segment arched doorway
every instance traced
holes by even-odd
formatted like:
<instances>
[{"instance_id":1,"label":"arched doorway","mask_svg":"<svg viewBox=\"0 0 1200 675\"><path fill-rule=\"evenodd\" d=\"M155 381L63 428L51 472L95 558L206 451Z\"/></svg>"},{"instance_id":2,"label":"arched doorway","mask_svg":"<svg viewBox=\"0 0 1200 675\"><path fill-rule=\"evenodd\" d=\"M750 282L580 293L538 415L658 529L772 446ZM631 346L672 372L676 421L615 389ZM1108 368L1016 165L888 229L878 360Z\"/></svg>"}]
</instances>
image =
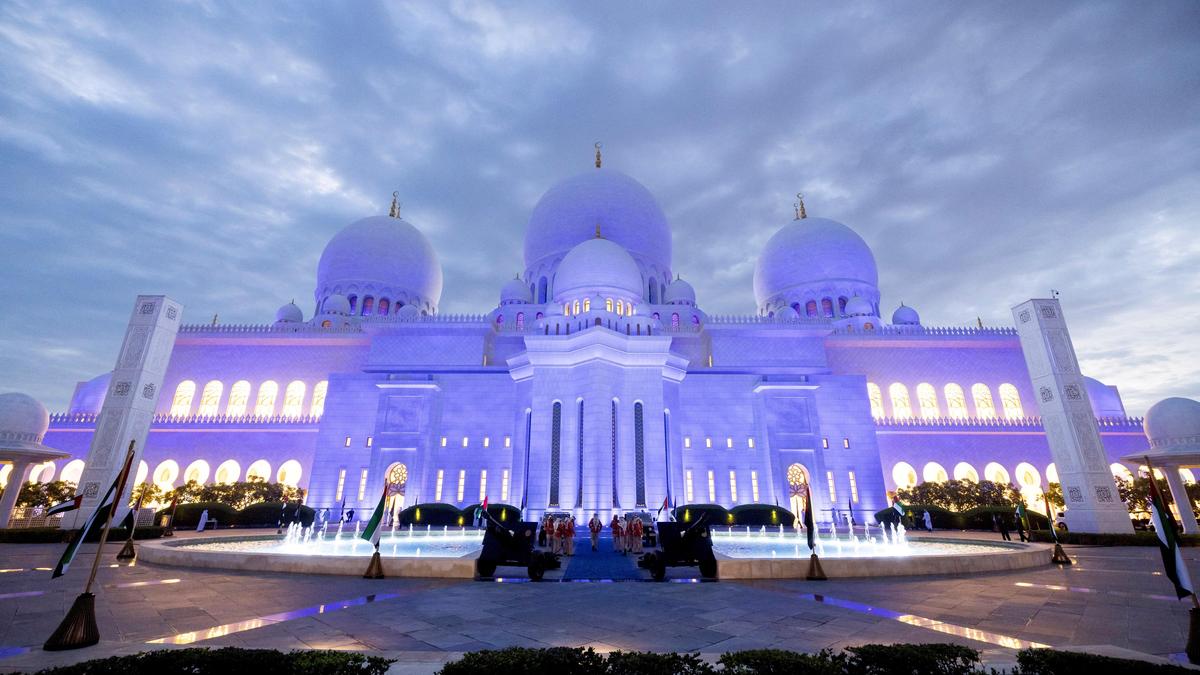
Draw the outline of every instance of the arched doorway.
<instances>
[{"instance_id":1,"label":"arched doorway","mask_svg":"<svg viewBox=\"0 0 1200 675\"><path fill-rule=\"evenodd\" d=\"M808 470L801 464L796 463L789 466L786 472L786 478L788 483L789 507L796 518L795 522L797 529L801 521L809 480Z\"/></svg>"},{"instance_id":2,"label":"arched doorway","mask_svg":"<svg viewBox=\"0 0 1200 675\"><path fill-rule=\"evenodd\" d=\"M394 522L399 513L405 508L405 494L408 475L408 470L405 464L397 462L389 466L386 475L388 486L388 495L386 505L386 512L390 515L389 522Z\"/></svg>"}]
</instances>

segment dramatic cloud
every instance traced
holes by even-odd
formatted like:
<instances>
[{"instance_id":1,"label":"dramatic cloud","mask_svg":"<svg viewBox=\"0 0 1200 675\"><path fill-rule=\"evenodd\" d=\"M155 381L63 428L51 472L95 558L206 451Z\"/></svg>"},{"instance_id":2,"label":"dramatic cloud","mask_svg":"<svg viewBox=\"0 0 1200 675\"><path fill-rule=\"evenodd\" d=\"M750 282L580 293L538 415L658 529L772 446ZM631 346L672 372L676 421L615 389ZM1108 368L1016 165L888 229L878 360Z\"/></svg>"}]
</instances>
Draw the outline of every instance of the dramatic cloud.
<instances>
[{"instance_id":1,"label":"dramatic cloud","mask_svg":"<svg viewBox=\"0 0 1200 675\"><path fill-rule=\"evenodd\" d=\"M702 307L711 313L751 313L753 261L769 236L789 220L795 192L805 191L809 212L843 221L861 233L876 251L887 311L903 300L932 325L1011 324L1010 306L1058 288L1086 371L1121 388L1132 414L1167 394L1200 397L1200 363L1193 333L1200 308L1200 10L1194 2L844 4L600 4L348 3L282 7L260 3L66 4L30 0L0 5L0 312L0 390L23 390L62 410L76 382L110 369L135 293L166 293L185 303L189 321L265 322L289 298L311 311L316 261L324 244L344 223L385 209L391 190L400 190L406 216L430 236L446 270L443 312L487 311L504 281L520 268L524 224L539 195L557 180L590 167L593 140L605 142L607 164L637 177L656 194L674 227L675 269L695 284Z\"/></svg>"}]
</instances>

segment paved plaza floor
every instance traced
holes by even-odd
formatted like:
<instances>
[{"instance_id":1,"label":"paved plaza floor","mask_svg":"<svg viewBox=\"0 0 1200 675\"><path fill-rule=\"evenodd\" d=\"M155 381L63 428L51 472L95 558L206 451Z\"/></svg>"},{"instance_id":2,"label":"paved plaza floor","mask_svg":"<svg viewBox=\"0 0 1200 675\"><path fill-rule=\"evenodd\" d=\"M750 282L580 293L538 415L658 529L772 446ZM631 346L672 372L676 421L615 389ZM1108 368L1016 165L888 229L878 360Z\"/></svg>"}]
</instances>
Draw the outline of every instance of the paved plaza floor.
<instances>
[{"instance_id":1,"label":"paved plaza floor","mask_svg":"<svg viewBox=\"0 0 1200 675\"><path fill-rule=\"evenodd\" d=\"M517 568L501 581L416 580L226 572L114 562L119 545L107 546L98 579L97 613L103 639L97 647L49 654L39 648L63 617L84 584L94 547L85 547L67 576L51 581L50 572L63 545L0 545L0 671L25 671L92 658L179 646L235 646L286 650L312 648L358 650L400 659L394 673L430 673L462 652L510 646L591 646L601 650L691 651L714 656L729 650L769 647L808 651L875 642L956 642L982 650L991 665L1012 664L1016 649L1035 644L1168 657L1184 651L1190 605L1175 600L1154 548L1066 547L1076 564L978 576L915 577L817 582L799 580L698 582L694 570L672 570L671 582L655 583L605 545L596 555L581 537L576 557L541 583L528 583ZM613 569L625 580L597 580ZM1194 565L1199 549L1184 549Z\"/></svg>"}]
</instances>

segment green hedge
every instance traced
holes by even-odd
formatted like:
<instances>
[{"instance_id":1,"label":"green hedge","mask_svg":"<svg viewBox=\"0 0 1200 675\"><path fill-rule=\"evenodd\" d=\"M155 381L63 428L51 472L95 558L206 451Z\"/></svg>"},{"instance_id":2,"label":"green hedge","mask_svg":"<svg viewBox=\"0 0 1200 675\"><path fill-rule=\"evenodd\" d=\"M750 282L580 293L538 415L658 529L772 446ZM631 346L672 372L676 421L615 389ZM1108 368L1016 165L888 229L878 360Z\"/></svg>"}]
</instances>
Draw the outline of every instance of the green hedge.
<instances>
[{"instance_id":1,"label":"green hedge","mask_svg":"<svg viewBox=\"0 0 1200 675\"><path fill-rule=\"evenodd\" d=\"M256 675L384 675L394 660L348 652L322 650L283 652L273 650L226 647L217 649L193 648L178 650L162 650L81 662L71 665L38 671L38 675L224 675L252 672Z\"/></svg>"},{"instance_id":2,"label":"green hedge","mask_svg":"<svg viewBox=\"0 0 1200 675\"><path fill-rule=\"evenodd\" d=\"M13 528L0 530L0 543L64 543L68 541L76 530L69 530L47 527L41 528ZM137 527L134 533L134 540L141 540L158 538L162 536L163 528L156 526L152 527ZM128 532L123 528L111 527L108 538L108 542L122 541L128 538ZM99 540L101 530L97 529L86 541L95 542Z\"/></svg>"},{"instance_id":3,"label":"green hedge","mask_svg":"<svg viewBox=\"0 0 1200 675\"><path fill-rule=\"evenodd\" d=\"M1058 541L1064 544L1110 546L1158 546L1157 535L1153 532L1137 532L1130 534L1104 534L1069 532L1058 530ZM1048 529L1034 530L1030 534L1033 541L1049 543L1055 541ZM1180 539L1183 546L1200 546L1200 535L1180 535Z\"/></svg>"},{"instance_id":4,"label":"green hedge","mask_svg":"<svg viewBox=\"0 0 1200 675\"><path fill-rule=\"evenodd\" d=\"M777 526L781 524L787 527L793 525L796 518L790 511L781 507L767 504L744 504L730 509L728 513L734 516L734 525L757 526Z\"/></svg>"},{"instance_id":5,"label":"green hedge","mask_svg":"<svg viewBox=\"0 0 1200 675\"><path fill-rule=\"evenodd\" d=\"M991 530L993 526L993 515L1006 517L1011 528L1015 531L1015 516L1013 507L997 506L977 507L961 512L954 512L938 506L916 505L907 505L906 514L911 513L916 528L923 527L923 511L929 510L934 529L981 530ZM1031 528L1047 528L1049 520L1043 515L1032 511L1027 511L1027 519ZM894 517L895 511L891 507L875 512L874 517L877 523Z\"/></svg>"},{"instance_id":6,"label":"green hedge","mask_svg":"<svg viewBox=\"0 0 1200 675\"><path fill-rule=\"evenodd\" d=\"M217 519L219 527L233 525L236 519L237 511L224 503L216 502L197 502L195 503L179 504L176 508L175 517L173 525L177 528L195 528L198 524L200 516L204 510L208 510L210 519ZM170 508L157 512L155 517L157 523L163 514L170 514Z\"/></svg>"},{"instance_id":7,"label":"green hedge","mask_svg":"<svg viewBox=\"0 0 1200 675\"><path fill-rule=\"evenodd\" d=\"M1141 661L1102 656L1070 651L1058 651L1050 649L1027 649L1018 653L1019 675L1075 675L1081 673L1092 675L1170 675L1195 672L1179 666L1156 664Z\"/></svg>"},{"instance_id":8,"label":"green hedge","mask_svg":"<svg viewBox=\"0 0 1200 675\"><path fill-rule=\"evenodd\" d=\"M398 525L405 526L412 524L416 527L424 525L439 526L455 526L469 523L458 508L450 504L434 502L414 505L403 510L398 517Z\"/></svg>"},{"instance_id":9,"label":"green hedge","mask_svg":"<svg viewBox=\"0 0 1200 675\"><path fill-rule=\"evenodd\" d=\"M708 526L727 526L732 524L729 518L729 511L722 506L714 504L690 504L677 507L674 510L675 519L680 522L691 523L703 513L707 513L709 517Z\"/></svg>"},{"instance_id":10,"label":"green hedge","mask_svg":"<svg viewBox=\"0 0 1200 675\"><path fill-rule=\"evenodd\" d=\"M247 506L239 511L234 515L232 524L242 527L275 527L280 523L281 517L285 513L282 502L264 502ZM315 517L315 512L311 507L289 503L286 509L287 518L290 523L298 519L301 524L306 527L311 526Z\"/></svg>"},{"instance_id":11,"label":"green hedge","mask_svg":"<svg viewBox=\"0 0 1200 675\"><path fill-rule=\"evenodd\" d=\"M511 505L500 503L488 504L488 514L502 522L521 522L521 512L519 508ZM461 509L460 513L464 518L464 524L469 525L474 517L474 512L482 504L476 503L467 506Z\"/></svg>"}]
</instances>

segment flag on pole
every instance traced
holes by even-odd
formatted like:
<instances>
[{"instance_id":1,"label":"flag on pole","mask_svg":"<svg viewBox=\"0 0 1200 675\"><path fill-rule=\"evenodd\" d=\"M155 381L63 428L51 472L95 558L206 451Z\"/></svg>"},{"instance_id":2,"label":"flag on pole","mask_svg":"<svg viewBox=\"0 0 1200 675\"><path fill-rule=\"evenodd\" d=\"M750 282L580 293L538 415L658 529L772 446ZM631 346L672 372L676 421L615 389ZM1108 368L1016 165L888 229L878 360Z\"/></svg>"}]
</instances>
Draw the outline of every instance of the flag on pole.
<instances>
[{"instance_id":1,"label":"flag on pole","mask_svg":"<svg viewBox=\"0 0 1200 675\"><path fill-rule=\"evenodd\" d=\"M893 509L902 517L904 516L907 507L898 498L893 501Z\"/></svg>"},{"instance_id":2,"label":"flag on pole","mask_svg":"<svg viewBox=\"0 0 1200 675\"><path fill-rule=\"evenodd\" d=\"M370 542L377 547L382 531L382 524L388 493L388 484L385 483L384 489L372 515L368 521L365 528L359 537Z\"/></svg>"},{"instance_id":3,"label":"flag on pole","mask_svg":"<svg viewBox=\"0 0 1200 675\"><path fill-rule=\"evenodd\" d=\"M74 534L66 549L52 573L52 578L60 577L67 572L83 541L93 532L103 528L123 491L133 458L133 454L131 450L120 472L101 500L99 505L88 518L83 527Z\"/></svg>"},{"instance_id":4,"label":"flag on pole","mask_svg":"<svg viewBox=\"0 0 1200 675\"><path fill-rule=\"evenodd\" d=\"M46 511L46 516L51 516L59 513L63 513L77 509L81 506L83 495L77 495L71 499L52 506Z\"/></svg>"},{"instance_id":5,"label":"flag on pole","mask_svg":"<svg viewBox=\"0 0 1200 675\"><path fill-rule=\"evenodd\" d=\"M1049 528L1053 538L1056 543L1058 542L1057 533L1055 525L1055 518L1053 510L1046 493L1043 493L1043 498L1049 523Z\"/></svg>"},{"instance_id":6,"label":"flag on pole","mask_svg":"<svg viewBox=\"0 0 1200 675\"><path fill-rule=\"evenodd\" d=\"M135 525L135 520L137 512L141 509L143 500L145 493L145 489L143 489L135 504L122 521L119 527L130 531Z\"/></svg>"},{"instance_id":7,"label":"flag on pole","mask_svg":"<svg viewBox=\"0 0 1200 675\"><path fill-rule=\"evenodd\" d=\"M1024 506L1022 502L1018 502L1015 511L1016 518L1022 523L1025 523L1026 513Z\"/></svg>"},{"instance_id":8,"label":"flag on pole","mask_svg":"<svg viewBox=\"0 0 1200 675\"><path fill-rule=\"evenodd\" d=\"M661 514L664 509L666 509L669 511L670 506L669 501L669 496L664 498L664 501L656 513L655 520L658 521Z\"/></svg>"},{"instance_id":9,"label":"flag on pole","mask_svg":"<svg viewBox=\"0 0 1200 675\"><path fill-rule=\"evenodd\" d=\"M1194 588L1181 549L1174 522L1163 498L1158 490L1149 458L1145 457L1149 473L1149 480L1152 522L1159 541L1159 548L1167 577L1173 582L1178 599L1194 594Z\"/></svg>"},{"instance_id":10,"label":"flag on pole","mask_svg":"<svg viewBox=\"0 0 1200 675\"><path fill-rule=\"evenodd\" d=\"M853 502L852 497L848 496L847 499L848 507L848 511L850 518L850 522L851 526L857 525L853 514Z\"/></svg>"},{"instance_id":11,"label":"flag on pole","mask_svg":"<svg viewBox=\"0 0 1200 675\"><path fill-rule=\"evenodd\" d=\"M804 512L803 516L804 520L804 525L807 535L807 542L810 549L815 552L816 537L815 530L815 524L811 496L811 491L808 485L805 483L805 497Z\"/></svg>"}]
</instances>

